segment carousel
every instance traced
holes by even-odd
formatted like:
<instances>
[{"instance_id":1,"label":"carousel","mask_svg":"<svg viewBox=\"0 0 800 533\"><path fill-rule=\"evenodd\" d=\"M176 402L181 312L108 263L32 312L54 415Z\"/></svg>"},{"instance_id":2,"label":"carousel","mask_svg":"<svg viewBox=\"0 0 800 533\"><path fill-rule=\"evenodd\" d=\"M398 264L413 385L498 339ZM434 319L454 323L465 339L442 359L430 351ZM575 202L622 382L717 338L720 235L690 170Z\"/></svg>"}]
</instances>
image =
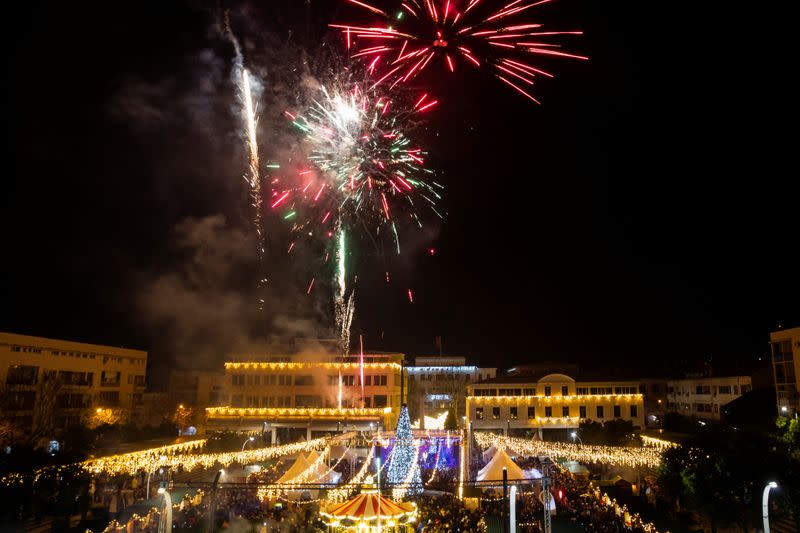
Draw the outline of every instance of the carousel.
<instances>
[{"instance_id":1,"label":"carousel","mask_svg":"<svg viewBox=\"0 0 800 533\"><path fill-rule=\"evenodd\" d=\"M357 532L373 532L400 533L413 532L417 516L417 507L415 503L396 502L380 495L371 478L368 476L361 492L351 499L341 503L333 503L321 509L320 514L328 527L328 531L332 533Z\"/></svg>"}]
</instances>

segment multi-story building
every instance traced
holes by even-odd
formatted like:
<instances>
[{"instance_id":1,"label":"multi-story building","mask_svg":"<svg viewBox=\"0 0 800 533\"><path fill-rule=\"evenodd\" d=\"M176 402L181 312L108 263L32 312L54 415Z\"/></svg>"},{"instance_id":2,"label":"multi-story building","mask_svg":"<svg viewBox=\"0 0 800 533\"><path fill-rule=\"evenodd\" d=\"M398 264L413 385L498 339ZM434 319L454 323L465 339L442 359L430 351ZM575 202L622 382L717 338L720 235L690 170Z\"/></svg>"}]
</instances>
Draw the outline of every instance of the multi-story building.
<instances>
[{"instance_id":1,"label":"multi-story building","mask_svg":"<svg viewBox=\"0 0 800 533\"><path fill-rule=\"evenodd\" d=\"M468 385L467 406L467 420L473 431L501 431L506 434L521 435L536 433L542 438L559 433L562 438L568 438L568 433L585 419L601 422L616 419L630 420L636 428L644 427L643 395L639 393L640 381L577 381L566 374L552 373L538 378L534 375L515 375L491 379Z\"/></svg>"},{"instance_id":2,"label":"multi-story building","mask_svg":"<svg viewBox=\"0 0 800 533\"><path fill-rule=\"evenodd\" d=\"M707 420L720 420L723 406L752 390L752 376L729 376L727 377L698 377L676 380L668 380L667 385L667 410L685 415Z\"/></svg>"},{"instance_id":3,"label":"multi-story building","mask_svg":"<svg viewBox=\"0 0 800 533\"><path fill-rule=\"evenodd\" d=\"M211 406L221 406L228 405L229 400L226 394L226 375L224 371L184 370L174 369L170 371L168 393L170 406L174 406L182 404L202 409Z\"/></svg>"},{"instance_id":4,"label":"multi-story building","mask_svg":"<svg viewBox=\"0 0 800 533\"><path fill-rule=\"evenodd\" d=\"M651 378L641 378L640 383L639 391L643 396L645 420L645 426L650 427L655 427L660 426L663 421L663 417L667 410L667 379Z\"/></svg>"},{"instance_id":5,"label":"multi-story building","mask_svg":"<svg viewBox=\"0 0 800 533\"><path fill-rule=\"evenodd\" d=\"M415 358L415 365L406 367L409 383L407 399L412 420L419 419L421 429L425 429L425 416L439 416L442 412L453 409L459 423L465 414L467 384L495 377L497 368L483 368L467 365L464 357L446 356L421 356Z\"/></svg>"},{"instance_id":6,"label":"multi-story building","mask_svg":"<svg viewBox=\"0 0 800 533\"><path fill-rule=\"evenodd\" d=\"M145 380L148 354L144 351L0 332L0 384L5 390L5 414L14 419L18 427L29 428L36 418L42 416L42 410L51 411L57 428L78 422L87 413L112 409L129 418L132 410L141 405L146 384Z\"/></svg>"},{"instance_id":7,"label":"multi-story building","mask_svg":"<svg viewBox=\"0 0 800 533\"><path fill-rule=\"evenodd\" d=\"M261 430L271 432L272 442L294 440L299 436L311 438L317 435L349 429L394 428L401 404L401 392L403 353L370 353L363 356L299 355L232 356L230 361L225 363L225 389L223 394L228 400L226 406L206 408L206 431L226 430L245 431Z\"/></svg>"},{"instance_id":8,"label":"multi-story building","mask_svg":"<svg viewBox=\"0 0 800 533\"><path fill-rule=\"evenodd\" d=\"M800 397L797 393L800 389L800 327L776 331L770 334L770 349L772 365L772 376L776 392L777 405L779 414L786 416L794 416L800 409Z\"/></svg>"}]
</instances>

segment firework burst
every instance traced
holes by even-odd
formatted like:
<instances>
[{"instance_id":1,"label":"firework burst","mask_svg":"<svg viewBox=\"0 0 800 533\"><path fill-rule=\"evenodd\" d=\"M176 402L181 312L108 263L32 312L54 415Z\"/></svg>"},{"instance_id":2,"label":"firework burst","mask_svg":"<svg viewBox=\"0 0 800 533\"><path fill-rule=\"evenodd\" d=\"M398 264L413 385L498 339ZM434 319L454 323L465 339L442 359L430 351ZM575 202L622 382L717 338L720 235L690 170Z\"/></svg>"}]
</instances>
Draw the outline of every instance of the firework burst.
<instances>
[{"instance_id":1,"label":"firework burst","mask_svg":"<svg viewBox=\"0 0 800 533\"><path fill-rule=\"evenodd\" d=\"M430 65L437 63L448 72L453 73L465 66L477 68L488 67L499 80L533 101L539 103L530 93L536 77L554 77L531 58L554 57L586 60L586 57L565 52L553 39L563 36L581 35L582 31L550 31L541 23L526 19L537 7L554 0L539 0L535 1L515 0L498 8L494 0L397 0L374 5L357 0L346 0L369 14L382 17L382 25L368 26L337 24L330 25L341 31L352 58L362 58L367 62L368 70L377 77L376 86L386 82L391 88L420 74Z\"/></svg>"},{"instance_id":2,"label":"firework burst","mask_svg":"<svg viewBox=\"0 0 800 533\"><path fill-rule=\"evenodd\" d=\"M308 168L299 169L292 175L272 179L270 208L281 212L284 219L293 221L295 231L323 232L331 238L341 228L350 228L357 224L367 227L373 238L386 228L399 251L397 222L410 220L422 226L419 210L423 207L441 217L436 205L441 196L442 186L433 181L434 172L425 165L426 151L413 140L409 132L415 125L420 113L425 113L438 103L426 93L408 102L366 90L363 84L355 83L344 89L321 86L319 95L303 114L285 113L293 127L301 134Z\"/></svg>"}]
</instances>

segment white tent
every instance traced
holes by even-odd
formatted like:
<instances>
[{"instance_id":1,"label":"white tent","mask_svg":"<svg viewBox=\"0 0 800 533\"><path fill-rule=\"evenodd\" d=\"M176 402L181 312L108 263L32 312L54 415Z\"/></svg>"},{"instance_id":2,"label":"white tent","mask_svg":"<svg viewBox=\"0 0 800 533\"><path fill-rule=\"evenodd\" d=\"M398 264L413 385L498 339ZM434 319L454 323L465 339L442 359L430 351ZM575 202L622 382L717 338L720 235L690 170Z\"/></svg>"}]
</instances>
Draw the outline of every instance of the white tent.
<instances>
[{"instance_id":1,"label":"white tent","mask_svg":"<svg viewBox=\"0 0 800 533\"><path fill-rule=\"evenodd\" d=\"M482 456L483 460L488 462L495 455L497 451L497 447L493 444L482 453Z\"/></svg>"},{"instance_id":2,"label":"white tent","mask_svg":"<svg viewBox=\"0 0 800 533\"><path fill-rule=\"evenodd\" d=\"M309 468L310 464L304 454L300 452L294 462L290 467L275 483L289 483Z\"/></svg>"},{"instance_id":3,"label":"white tent","mask_svg":"<svg viewBox=\"0 0 800 533\"><path fill-rule=\"evenodd\" d=\"M504 467L507 471L507 480L517 480L526 479L525 473L508 455L503 448L499 448L487 465L478 472L477 481L498 481L502 482Z\"/></svg>"}]
</instances>

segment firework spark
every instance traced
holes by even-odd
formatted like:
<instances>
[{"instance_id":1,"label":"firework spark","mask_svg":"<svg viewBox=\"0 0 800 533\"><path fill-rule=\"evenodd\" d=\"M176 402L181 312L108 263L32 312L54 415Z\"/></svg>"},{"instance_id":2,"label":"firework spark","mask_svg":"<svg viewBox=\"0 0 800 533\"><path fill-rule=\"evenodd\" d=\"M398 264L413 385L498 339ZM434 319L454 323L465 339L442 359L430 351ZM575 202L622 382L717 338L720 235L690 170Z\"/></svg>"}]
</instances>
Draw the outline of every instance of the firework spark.
<instances>
[{"instance_id":1,"label":"firework spark","mask_svg":"<svg viewBox=\"0 0 800 533\"><path fill-rule=\"evenodd\" d=\"M382 226L390 226L389 234L399 249L396 218L410 219L421 226L419 209L422 205L441 218L436 204L441 198L442 186L433 181L434 172L425 166L426 152L412 139L410 132L425 113L439 102L426 94L407 102L367 89L366 84L354 83L321 87L319 95L304 113L284 112L292 125L303 137L306 157L312 168L304 168L294 175L272 180L271 208L297 214L296 230L318 230L344 240L344 233L339 228L351 228L357 223L369 229L373 237L380 234ZM344 296L343 284L338 281L340 294Z\"/></svg>"},{"instance_id":2,"label":"firework spark","mask_svg":"<svg viewBox=\"0 0 800 533\"><path fill-rule=\"evenodd\" d=\"M554 77L531 61L531 57L567 58L584 60L588 57L562 51L560 44L551 42L555 37L581 35L582 31L547 31L543 24L520 18L529 15L533 9L554 0L515 0L499 8L494 1L466 0L462 3L449 0L393 0L380 3L393 6L384 9L356 0L346 1L383 19L382 25L362 26L347 24L331 24L346 35L347 47L352 57L365 59L369 65L368 70L379 77L375 85L386 83L393 87L418 75L436 58L447 72L452 74L459 70L457 58L465 65L477 68L487 65L498 79L521 94L538 103L530 91L537 76ZM467 5L462 10L456 4Z\"/></svg>"},{"instance_id":3,"label":"firework spark","mask_svg":"<svg viewBox=\"0 0 800 533\"><path fill-rule=\"evenodd\" d=\"M349 297L345 298L346 292L346 242L345 231L340 226L338 233L336 252L337 265L335 273L336 281L336 288L334 298L334 306L336 326L339 334L340 346L342 353L346 355L349 353L350 341L350 330L355 311L354 291L350 293Z\"/></svg>"}]
</instances>

